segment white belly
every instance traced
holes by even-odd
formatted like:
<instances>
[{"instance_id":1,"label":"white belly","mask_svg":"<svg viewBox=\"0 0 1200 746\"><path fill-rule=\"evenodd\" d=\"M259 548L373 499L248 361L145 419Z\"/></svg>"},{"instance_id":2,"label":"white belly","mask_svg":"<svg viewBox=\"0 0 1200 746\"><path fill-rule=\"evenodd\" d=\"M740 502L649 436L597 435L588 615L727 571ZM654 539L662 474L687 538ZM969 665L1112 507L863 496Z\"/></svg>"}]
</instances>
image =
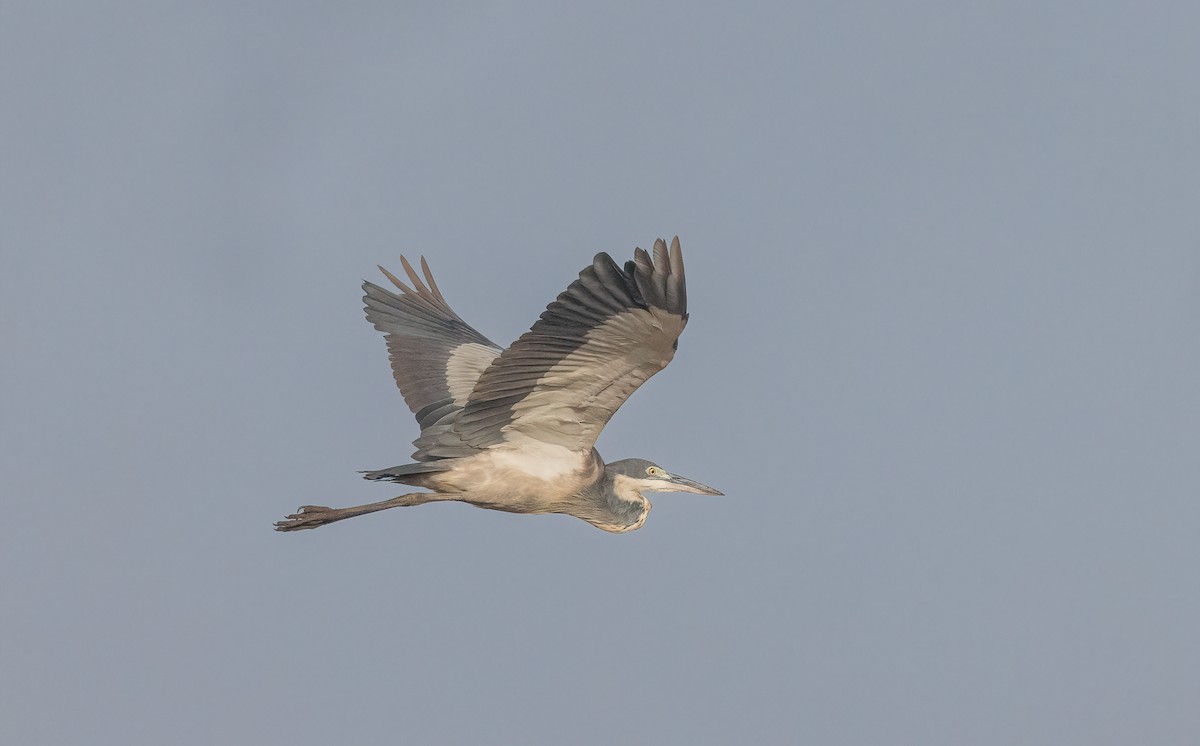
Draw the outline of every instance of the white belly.
<instances>
[{"instance_id":1,"label":"white belly","mask_svg":"<svg viewBox=\"0 0 1200 746\"><path fill-rule=\"evenodd\" d=\"M591 450L583 452L552 444L523 439L496 445L481 453L458 461L453 470L436 476L436 490L463 493L468 500L549 508L598 479L603 470L603 462Z\"/></svg>"}]
</instances>

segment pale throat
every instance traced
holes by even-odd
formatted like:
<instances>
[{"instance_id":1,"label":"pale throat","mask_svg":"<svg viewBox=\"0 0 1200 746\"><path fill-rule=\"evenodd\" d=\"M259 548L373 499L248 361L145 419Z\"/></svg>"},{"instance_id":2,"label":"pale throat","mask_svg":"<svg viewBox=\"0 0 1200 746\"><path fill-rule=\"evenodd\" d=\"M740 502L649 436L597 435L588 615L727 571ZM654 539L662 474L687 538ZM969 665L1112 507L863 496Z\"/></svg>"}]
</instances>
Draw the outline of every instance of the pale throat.
<instances>
[{"instance_id":1,"label":"pale throat","mask_svg":"<svg viewBox=\"0 0 1200 746\"><path fill-rule=\"evenodd\" d=\"M614 477L612 482L613 492L618 498L631 503L640 503L646 501L641 491L654 491L654 484L647 480L638 479L619 474Z\"/></svg>"}]
</instances>

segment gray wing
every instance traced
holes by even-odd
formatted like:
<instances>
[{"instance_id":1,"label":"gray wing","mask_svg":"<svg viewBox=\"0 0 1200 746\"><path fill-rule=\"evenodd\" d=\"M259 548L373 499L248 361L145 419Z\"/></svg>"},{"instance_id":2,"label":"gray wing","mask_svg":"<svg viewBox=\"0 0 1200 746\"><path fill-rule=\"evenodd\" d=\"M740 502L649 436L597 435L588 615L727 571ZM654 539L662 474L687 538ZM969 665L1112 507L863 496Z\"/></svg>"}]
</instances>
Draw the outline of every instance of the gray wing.
<instances>
[{"instance_id":1,"label":"gray wing","mask_svg":"<svg viewBox=\"0 0 1200 746\"><path fill-rule=\"evenodd\" d=\"M423 257L420 262L425 281L420 278L406 259L400 258L412 288L382 267L381 271L400 290L399 294L369 282L363 283L366 318L386 337L394 379L410 409L414 412L422 431L414 458L421 460L468 455L478 450L464 447L455 437L448 437L451 422L462 409L481 374L501 352L500 348L466 323L450 308L437 286Z\"/></svg>"},{"instance_id":2,"label":"gray wing","mask_svg":"<svg viewBox=\"0 0 1200 746\"><path fill-rule=\"evenodd\" d=\"M607 421L639 385L670 363L687 320L684 266L677 236L669 249L661 238L654 244L653 258L640 248L622 270L607 253L601 253L545 311L531 329L502 353L483 373L453 427L463 444L484 449L499 443L536 441L578 450L590 450Z\"/></svg>"}]
</instances>

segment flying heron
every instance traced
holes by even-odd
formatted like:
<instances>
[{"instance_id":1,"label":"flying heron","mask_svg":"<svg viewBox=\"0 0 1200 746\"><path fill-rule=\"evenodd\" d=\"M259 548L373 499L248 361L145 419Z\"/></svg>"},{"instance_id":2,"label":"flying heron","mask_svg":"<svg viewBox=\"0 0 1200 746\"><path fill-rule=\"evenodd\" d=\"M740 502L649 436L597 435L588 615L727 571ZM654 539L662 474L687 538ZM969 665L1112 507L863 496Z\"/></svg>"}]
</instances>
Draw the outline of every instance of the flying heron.
<instances>
[{"instance_id":1,"label":"flying heron","mask_svg":"<svg viewBox=\"0 0 1200 746\"><path fill-rule=\"evenodd\" d=\"M304 506L274 526L281 531L308 529L385 509L441 501L462 501L485 509L534 514L560 513L576 516L605 531L621 533L641 528L652 506L643 493L659 491L722 495L719 490L670 472L644 459L628 459L606 464L593 446L602 428L633 391L672 360L687 320L684 266L678 236L669 248L661 238L655 242L652 255L638 247L622 269L607 253L599 253L531 328L507 349L501 349L462 320L445 301L423 256L420 261L424 282L404 257L400 258L411 285L379 267L400 293L364 281L366 317L386 337L394 379L421 428L413 463L364 473L366 479L399 483L431 490L355 507Z\"/></svg>"}]
</instances>

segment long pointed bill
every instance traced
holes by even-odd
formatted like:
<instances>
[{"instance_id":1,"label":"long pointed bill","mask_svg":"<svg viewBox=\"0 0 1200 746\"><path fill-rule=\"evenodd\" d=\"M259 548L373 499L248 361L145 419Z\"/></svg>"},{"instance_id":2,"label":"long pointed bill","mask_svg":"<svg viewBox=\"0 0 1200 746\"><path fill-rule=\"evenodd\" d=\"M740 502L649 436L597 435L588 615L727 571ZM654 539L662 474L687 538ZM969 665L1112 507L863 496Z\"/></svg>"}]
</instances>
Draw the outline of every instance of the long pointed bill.
<instances>
[{"instance_id":1,"label":"long pointed bill","mask_svg":"<svg viewBox=\"0 0 1200 746\"><path fill-rule=\"evenodd\" d=\"M694 493L708 495L723 496L724 493L716 489L693 480L677 475L671 474L668 482L673 486L669 491Z\"/></svg>"}]
</instances>

